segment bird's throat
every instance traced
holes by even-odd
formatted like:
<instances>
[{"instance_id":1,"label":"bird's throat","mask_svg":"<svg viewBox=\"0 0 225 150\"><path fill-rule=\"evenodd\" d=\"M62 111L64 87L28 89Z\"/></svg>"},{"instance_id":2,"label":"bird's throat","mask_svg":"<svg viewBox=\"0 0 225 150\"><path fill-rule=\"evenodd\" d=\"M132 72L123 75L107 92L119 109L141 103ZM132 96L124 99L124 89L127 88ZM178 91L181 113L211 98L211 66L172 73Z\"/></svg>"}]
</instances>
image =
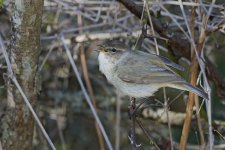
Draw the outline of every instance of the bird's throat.
<instances>
[{"instance_id":1,"label":"bird's throat","mask_svg":"<svg viewBox=\"0 0 225 150\"><path fill-rule=\"evenodd\" d=\"M99 70L106 76L109 81L111 79L108 79L112 76L112 72L115 65L112 60L111 61L109 57L108 59L108 56L103 53L99 53L98 59L99 63Z\"/></svg>"}]
</instances>

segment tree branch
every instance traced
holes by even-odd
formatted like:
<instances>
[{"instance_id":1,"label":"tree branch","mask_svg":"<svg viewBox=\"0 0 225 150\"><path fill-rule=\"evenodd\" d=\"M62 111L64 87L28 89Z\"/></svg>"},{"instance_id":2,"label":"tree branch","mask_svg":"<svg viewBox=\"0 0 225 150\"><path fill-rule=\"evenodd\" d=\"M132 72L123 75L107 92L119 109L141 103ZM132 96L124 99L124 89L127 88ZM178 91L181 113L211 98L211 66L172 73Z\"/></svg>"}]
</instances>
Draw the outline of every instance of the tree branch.
<instances>
[{"instance_id":1,"label":"tree branch","mask_svg":"<svg viewBox=\"0 0 225 150\"><path fill-rule=\"evenodd\" d=\"M168 50L172 52L174 56L178 57L176 58L184 57L190 60L191 60L191 57L190 44L183 34L177 31L169 31L175 33L171 36L170 36L167 34L167 30L155 16L151 12L152 21L155 31L162 37L168 39ZM216 68L208 61L206 62L207 70L207 75L214 82L218 89L219 94L221 97L225 97L225 80L223 80L223 79ZM121 3L132 13L139 18L141 18L142 12L143 7L136 5L133 1L127 0L116 0ZM150 25L149 20L147 22L149 26Z\"/></svg>"}]
</instances>

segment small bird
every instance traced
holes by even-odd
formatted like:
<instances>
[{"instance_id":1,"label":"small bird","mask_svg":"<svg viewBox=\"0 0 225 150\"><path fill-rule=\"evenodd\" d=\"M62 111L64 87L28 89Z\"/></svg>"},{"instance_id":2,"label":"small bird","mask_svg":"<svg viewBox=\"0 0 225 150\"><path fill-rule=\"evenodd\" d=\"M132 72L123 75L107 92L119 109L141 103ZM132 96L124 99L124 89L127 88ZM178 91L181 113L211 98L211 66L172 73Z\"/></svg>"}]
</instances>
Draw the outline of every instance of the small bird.
<instances>
[{"instance_id":1,"label":"small bird","mask_svg":"<svg viewBox=\"0 0 225 150\"><path fill-rule=\"evenodd\" d=\"M189 91L202 97L203 98L208 99L208 95L205 92L198 88L193 86L187 82L180 76L171 69L176 69L184 72L184 68L168 59L164 57L158 55L147 53L142 51L125 49L123 48L100 46L98 59L99 63L99 69L106 77L108 81L112 84L120 91L125 95L132 97L139 98L149 97L153 95L157 90L163 87L169 87L182 90Z\"/></svg>"}]
</instances>

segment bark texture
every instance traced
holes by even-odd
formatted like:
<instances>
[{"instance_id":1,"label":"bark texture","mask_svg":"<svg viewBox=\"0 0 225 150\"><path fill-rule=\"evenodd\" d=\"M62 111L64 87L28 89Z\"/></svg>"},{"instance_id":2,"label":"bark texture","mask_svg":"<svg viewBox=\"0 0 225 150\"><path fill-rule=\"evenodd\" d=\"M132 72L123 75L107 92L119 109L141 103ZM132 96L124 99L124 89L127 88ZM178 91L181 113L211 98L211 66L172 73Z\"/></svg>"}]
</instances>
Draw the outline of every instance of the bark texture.
<instances>
[{"instance_id":1,"label":"bark texture","mask_svg":"<svg viewBox=\"0 0 225 150\"><path fill-rule=\"evenodd\" d=\"M43 0L15 0L14 6L14 10L12 18L12 31L9 51L9 55L13 70L16 77L19 83L30 102L34 106L37 99L38 90L37 89L37 72L38 60L40 52L39 43L40 45L40 36L43 5ZM9 79L7 89L8 93L6 101L0 101L0 105L4 106L2 112L3 114L0 119L1 124L0 125L0 135L2 147L5 150L32 150L32 145L34 124L34 120L31 113L25 103L20 94L18 90L13 83Z\"/></svg>"}]
</instances>

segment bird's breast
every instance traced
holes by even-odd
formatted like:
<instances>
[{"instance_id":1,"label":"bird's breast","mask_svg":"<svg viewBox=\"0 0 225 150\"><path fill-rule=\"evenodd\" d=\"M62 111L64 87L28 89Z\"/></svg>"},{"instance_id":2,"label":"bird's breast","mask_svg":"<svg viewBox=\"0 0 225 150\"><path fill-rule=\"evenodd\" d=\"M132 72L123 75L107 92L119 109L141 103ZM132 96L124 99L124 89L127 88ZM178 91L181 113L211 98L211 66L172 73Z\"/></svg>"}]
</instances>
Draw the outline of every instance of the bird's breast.
<instances>
[{"instance_id":1,"label":"bird's breast","mask_svg":"<svg viewBox=\"0 0 225 150\"><path fill-rule=\"evenodd\" d=\"M104 53L100 53L98 57L99 63L99 70L105 75L107 79L111 82L112 79L114 74L113 72L114 64L110 62L106 55Z\"/></svg>"}]
</instances>

